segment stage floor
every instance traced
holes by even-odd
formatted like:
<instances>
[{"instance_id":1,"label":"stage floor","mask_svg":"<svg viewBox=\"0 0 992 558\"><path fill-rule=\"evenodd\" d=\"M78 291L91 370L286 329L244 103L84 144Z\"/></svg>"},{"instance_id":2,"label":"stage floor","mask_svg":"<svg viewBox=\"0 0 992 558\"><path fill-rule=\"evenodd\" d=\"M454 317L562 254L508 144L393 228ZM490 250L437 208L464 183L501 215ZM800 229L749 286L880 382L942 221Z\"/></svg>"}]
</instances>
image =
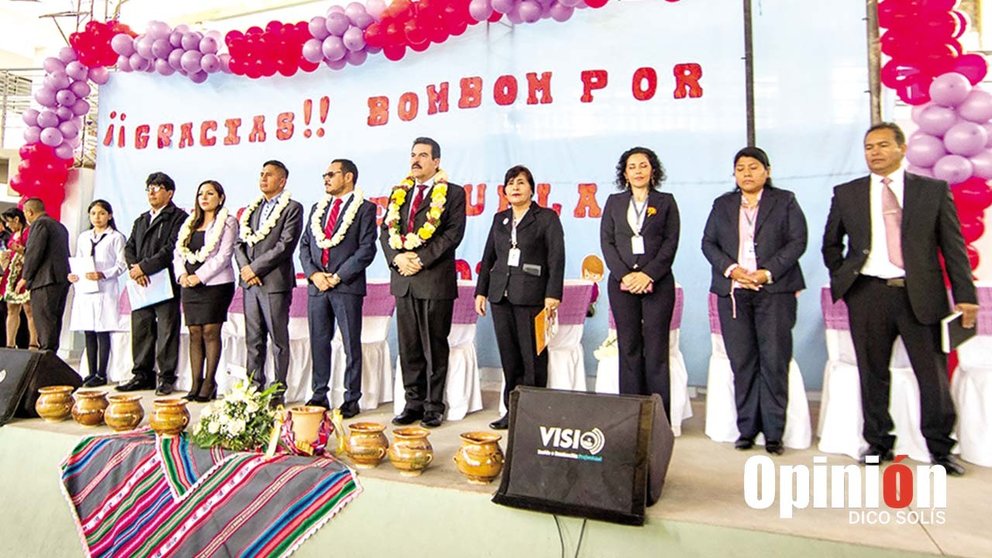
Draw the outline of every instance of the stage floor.
<instances>
[{"instance_id":1,"label":"stage floor","mask_svg":"<svg viewBox=\"0 0 992 558\"><path fill-rule=\"evenodd\" d=\"M648 510L648 524L640 529L589 521L581 551L581 556L658 555L693 555L732 554L736 556L815 555L825 556L934 555L992 557L992 537L988 529L988 502L992 501L992 469L969 465L966 477L947 479L947 505L944 524L898 524L894 515L889 525L850 524L848 509L797 509L791 519L779 518L778 500L770 509L749 509L744 500L744 463L752 455L767 455L760 449L740 453L729 444L712 443L703 433L704 409L702 399L694 401L694 417L683 424L683 435L677 440L662 499ZM451 462L463 431L488 430L487 423L497 418L496 411L486 410L433 430L430 439L436 453L433 465L419 478L403 478L387 461L375 469L358 471L366 491L298 551L297 555L323 555L321 541L354 550L353 556L369 556L391 547L373 538L344 545L342 535L363 528L386 532L401 523L408 538L428 537L441 556L508 556L514 547L529 555L544 555L543 547L555 549L561 544L573 554L581 520L564 520L564 543L559 543L554 521L547 515L504 508L488 502L499 481L490 486L469 485ZM58 507L36 514L5 504L0 509L0 556L62 556L58 549L79 548L66 505L57 489L58 464L80 436L110 433L108 427L84 428L71 421L55 424L18 418L0 430L0 484L5 502L36 498L36 504ZM813 457L820 454L814 448L803 451L790 450L774 459L776 464L813 466ZM352 419L388 423L393 412L391 403ZM484 385L485 408L495 410L498 385ZM844 456L829 456L828 465L848 465L854 461ZM486 546L484 533L493 530L497 547ZM204 405L193 403L189 405L195 421ZM149 410L153 393L144 392L144 406ZM48 537L72 537L58 545Z\"/></svg>"}]
</instances>

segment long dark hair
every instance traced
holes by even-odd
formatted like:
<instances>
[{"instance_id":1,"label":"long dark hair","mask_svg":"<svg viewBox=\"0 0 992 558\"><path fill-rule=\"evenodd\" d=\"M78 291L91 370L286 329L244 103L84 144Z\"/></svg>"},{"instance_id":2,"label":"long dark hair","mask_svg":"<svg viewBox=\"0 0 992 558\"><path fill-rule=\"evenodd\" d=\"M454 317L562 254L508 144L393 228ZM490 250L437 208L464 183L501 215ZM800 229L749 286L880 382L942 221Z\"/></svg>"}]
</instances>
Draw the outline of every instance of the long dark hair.
<instances>
[{"instance_id":1,"label":"long dark hair","mask_svg":"<svg viewBox=\"0 0 992 558\"><path fill-rule=\"evenodd\" d=\"M113 210L111 204L105 200L101 199L96 199L90 203L87 209L87 214L95 207L100 207L106 211L111 217L107 225L112 229L116 231L117 229L115 221L113 217ZM92 221L89 228L93 228Z\"/></svg>"},{"instance_id":2,"label":"long dark hair","mask_svg":"<svg viewBox=\"0 0 992 558\"><path fill-rule=\"evenodd\" d=\"M659 189L666 178L665 170L658 157L653 150L645 147L634 147L627 150L621 155L616 167L616 185L619 190L625 190L630 188L625 176L626 166L629 158L633 155L638 154L642 154L646 156L652 168L652 173L649 185L651 189Z\"/></svg>"},{"instance_id":3,"label":"long dark hair","mask_svg":"<svg viewBox=\"0 0 992 558\"><path fill-rule=\"evenodd\" d=\"M770 170L771 167L768 155L764 150L758 147L749 146L739 150L734 157L734 168L736 169L737 162L743 157L753 158L763 165L766 170ZM764 184L763 188L767 188L774 189L771 176L768 176ZM740 189L735 180L734 192Z\"/></svg>"},{"instance_id":4,"label":"long dark hair","mask_svg":"<svg viewBox=\"0 0 992 558\"><path fill-rule=\"evenodd\" d=\"M0 215L4 220L12 220L17 219L22 227L22 229L27 227L27 223L23 212L20 208L12 207L2 212Z\"/></svg>"},{"instance_id":5,"label":"long dark hair","mask_svg":"<svg viewBox=\"0 0 992 558\"><path fill-rule=\"evenodd\" d=\"M192 231L198 229L203 223L205 219L205 214L202 208L199 206L198 199L202 189L206 185L211 185L215 190L220 198L220 202L217 208L217 213L223 207L226 200L226 196L223 188L221 184L214 180L206 180L199 185L197 189L194 205L194 216L192 226Z\"/></svg>"}]
</instances>

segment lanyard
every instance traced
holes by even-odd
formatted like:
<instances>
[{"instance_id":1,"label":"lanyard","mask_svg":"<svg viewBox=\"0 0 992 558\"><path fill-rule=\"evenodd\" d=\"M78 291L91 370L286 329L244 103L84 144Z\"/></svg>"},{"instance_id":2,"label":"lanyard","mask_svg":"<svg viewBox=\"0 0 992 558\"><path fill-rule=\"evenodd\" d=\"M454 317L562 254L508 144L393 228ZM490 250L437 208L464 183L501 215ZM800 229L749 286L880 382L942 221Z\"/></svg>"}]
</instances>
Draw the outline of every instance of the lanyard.
<instances>
[{"instance_id":1,"label":"lanyard","mask_svg":"<svg viewBox=\"0 0 992 558\"><path fill-rule=\"evenodd\" d=\"M518 224L526 215L529 208L520 216L519 219L514 216L512 220L511 233L511 243L512 247L517 248L517 228Z\"/></svg>"},{"instance_id":2,"label":"lanyard","mask_svg":"<svg viewBox=\"0 0 992 558\"><path fill-rule=\"evenodd\" d=\"M636 236L640 236L640 233L643 227L644 219L648 202L646 198L644 202L639 209L636 200L631 196L631 202L633 206L635 214L635 221L637 225L637 229L634 231Z\"/></svg>"}]
</instances>

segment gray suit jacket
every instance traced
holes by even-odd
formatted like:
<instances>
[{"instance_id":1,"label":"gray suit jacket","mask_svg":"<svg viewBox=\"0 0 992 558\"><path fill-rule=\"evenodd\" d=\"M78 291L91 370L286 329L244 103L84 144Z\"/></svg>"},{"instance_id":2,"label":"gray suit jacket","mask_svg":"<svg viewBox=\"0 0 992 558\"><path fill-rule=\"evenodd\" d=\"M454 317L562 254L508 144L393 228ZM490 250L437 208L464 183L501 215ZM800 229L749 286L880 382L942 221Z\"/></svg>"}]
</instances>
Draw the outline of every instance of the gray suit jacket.
<instances>
[{"instance_id":1,"label":"gray suit jacket","mask_svg":"<svg viewBox=\"0 0 992 558\"><path fill-rule=\"evenodd\" d=\"M239 270L248 264L262 282L260 289L265 293L276 293L292 291L296 283L293 257L303 229L303 206L298 202L291 200L280 216L274 227L265 238L250 246L239 237L234 252ZM262 207L258 207L249 218L249 224L252 231L258 230ZM242 280L240 285L245 286Z\"/></svg>"}]
</instances>

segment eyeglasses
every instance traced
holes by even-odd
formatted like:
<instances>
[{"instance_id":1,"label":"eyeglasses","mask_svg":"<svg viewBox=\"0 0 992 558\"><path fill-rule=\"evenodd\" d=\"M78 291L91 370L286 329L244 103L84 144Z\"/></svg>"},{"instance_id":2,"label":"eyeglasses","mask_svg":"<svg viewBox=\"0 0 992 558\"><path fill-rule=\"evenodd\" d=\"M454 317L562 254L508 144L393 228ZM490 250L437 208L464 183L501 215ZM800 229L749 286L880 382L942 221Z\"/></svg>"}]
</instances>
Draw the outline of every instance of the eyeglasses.
<instances>
[{"instance_id":1,"label":"eyeglasses","mask_svg":"<svg viewBox=\"0 0 992 558\"><path fill-rule=\"evenodd\" d=\"M337 174L342 174L343 176L343 171L333 171L325 173L321 176L326 180L330 180L334 176Z\"/></svg>"},{"instance_id":2,"label":"eyeglasses","mask_svg":"<svg viewBox=\"0 0 992 558\"><path fill-rule=\"evenodd\" d=\"M162 185L156 184L148 185L145 189L147 193L158 193L166 189L166 187Z\"/></svg>"}]
</instances>

